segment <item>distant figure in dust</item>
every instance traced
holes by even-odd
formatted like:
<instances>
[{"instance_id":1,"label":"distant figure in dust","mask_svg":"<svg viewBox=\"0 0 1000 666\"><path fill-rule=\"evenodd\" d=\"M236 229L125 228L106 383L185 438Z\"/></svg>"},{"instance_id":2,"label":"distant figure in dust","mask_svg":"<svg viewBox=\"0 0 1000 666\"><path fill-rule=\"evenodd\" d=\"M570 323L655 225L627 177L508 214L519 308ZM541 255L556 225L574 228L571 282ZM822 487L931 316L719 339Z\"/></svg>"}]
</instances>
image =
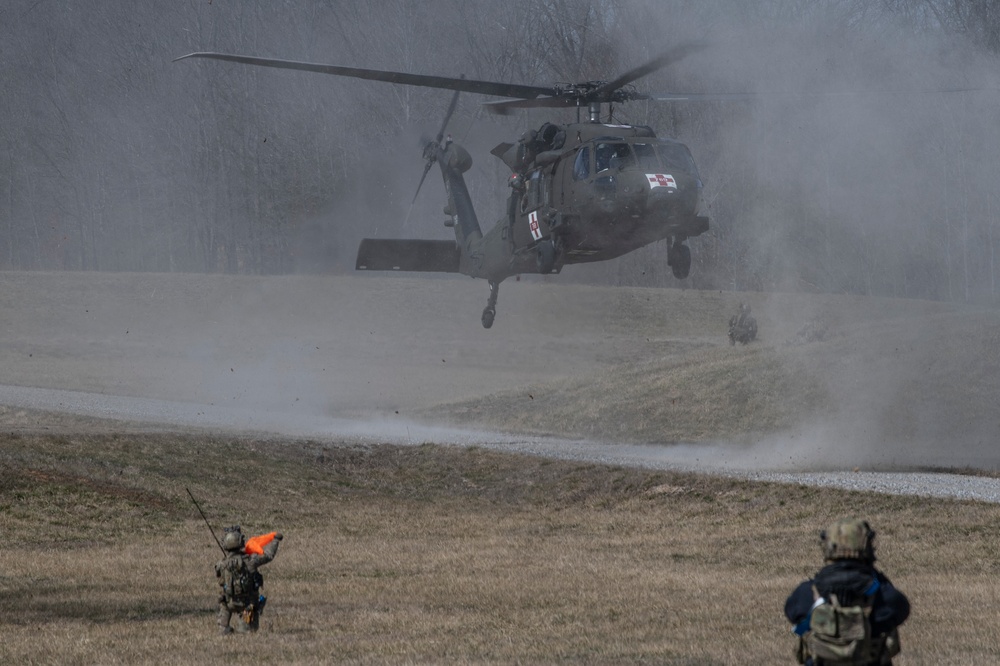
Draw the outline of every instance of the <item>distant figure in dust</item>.
<instances>
[{"instance_id":1,"label":"distant figure in dust","mask_svg":"<svg viewBox=\"0 0 1000 666\"><path fill-rule=\"evenodd\" d=\"M274 559L283 535L277 532L255 537L248 543L239 526L227 527L221 544L226 554L225 558L216 563L215 570L220 588L218 622L222 635L234 633L230 621L233 614L237 614L236 631L241 633L256 632L259 628L259 618L267 599L262 593L263 578L257 569Z\"/></svg>"},{"instance_id":2,"label":"distant figure in dust","mask_svg":"<svg viewBox=\"0 0 1000 666\"><path fill-rule=\"evenodd\" d=\"M751 310L750 306L741 302L739 305L738 313L731 318L729 322L729 338L732 346L739 342L745 345L756 338L757 332L757 323L754 317L750 314Z\"/></svg>"},{"instance_id":3,"label":"distant figure in dust","mask_svg":"<svg viewBox=\"0 0 1000 666\"><path fill-rule=\"evenodd\" d=\"M898 628L908 617L910 610L909 601L902 592L898 591L884 574L875 568L875 533L866 520L847 519L836 522L820 533L820 542L826 564L812 579L802 582L788 598L785 605L785 614L799 638L797 653L798 662L810 666L849 664L863 666L891 666L893 657L900 653Z\"/></svg>"}]
</instances>

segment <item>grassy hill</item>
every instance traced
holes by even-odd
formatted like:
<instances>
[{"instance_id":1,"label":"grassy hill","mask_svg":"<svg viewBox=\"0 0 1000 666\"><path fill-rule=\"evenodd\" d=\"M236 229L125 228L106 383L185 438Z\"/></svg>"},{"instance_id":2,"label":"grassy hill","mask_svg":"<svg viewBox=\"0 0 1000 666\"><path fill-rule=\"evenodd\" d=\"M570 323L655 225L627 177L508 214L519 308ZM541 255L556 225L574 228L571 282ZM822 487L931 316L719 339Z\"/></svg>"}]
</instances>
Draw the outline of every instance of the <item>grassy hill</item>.
<instances>
[{"instance_id":1,"label":"grassy hill","mask_svg":"<svg viewBox=\"0 0 1000 666\"><path fill-rule=\"evenodd\" d=\"M779 434L804 440L829 439L867 459L937 460L936 451L948 449L938 463L998 464L992 444L1000 437L1000 418L993 406L1000 392L1000 312L931 302L834 296L741 294L740 298L753 304L760 331L757 342L731 347L725 337L725 318L734 308L735 296L662 290L626 290L608 295L620 303L619 325L644 343L613 365L428 409L428 417L515 431L638 442L749 442Z\"/></svg>"}]
</instances>

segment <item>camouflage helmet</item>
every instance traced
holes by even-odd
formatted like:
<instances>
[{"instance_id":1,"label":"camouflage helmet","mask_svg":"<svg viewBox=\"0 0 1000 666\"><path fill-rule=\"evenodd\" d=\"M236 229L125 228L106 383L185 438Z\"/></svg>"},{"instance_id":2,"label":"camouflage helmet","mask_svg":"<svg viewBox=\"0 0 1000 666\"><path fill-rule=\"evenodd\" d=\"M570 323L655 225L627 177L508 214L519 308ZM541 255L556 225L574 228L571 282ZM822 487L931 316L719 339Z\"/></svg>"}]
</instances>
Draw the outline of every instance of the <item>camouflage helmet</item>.
<instances>
[{"instance_id":1,"label":"camouflage helmet","mask_svg":"<svg viewBox=\"0 0 1000 666\"><path fill-rule=\"evenodd\" d=\"M874 541L876 534L867 521L859 519L842 519L833 523L825 530L820 533L821 546L825 560L857 559L872 562L876 561Z\"/></svg>"},{"instance_id":2,"label":"camouflage helmet","mask_svg":"<svg viewBox=\"0 0 1000 666\"><path fill-rule=\"evenodd\" d=\"M227 551L237 551L242 550L245 545L245 537L242 532L240 526L237 525L225 528L225 533L222 542L223 549Z\"/></svg>"}]
</instances>

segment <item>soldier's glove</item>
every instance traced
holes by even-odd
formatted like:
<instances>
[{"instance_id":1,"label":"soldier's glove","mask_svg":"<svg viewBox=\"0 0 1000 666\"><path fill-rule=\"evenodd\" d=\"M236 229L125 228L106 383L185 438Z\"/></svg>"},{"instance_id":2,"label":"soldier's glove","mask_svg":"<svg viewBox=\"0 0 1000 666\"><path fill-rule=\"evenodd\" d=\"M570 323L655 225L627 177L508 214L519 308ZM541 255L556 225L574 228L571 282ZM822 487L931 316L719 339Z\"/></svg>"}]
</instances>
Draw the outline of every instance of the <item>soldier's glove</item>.
<instances>
[{"instance_id":1,"label":"soldier's glove","mask_svg":"<svg viewBox=\"0 0 1000 666\"><path fill-rule=\"evenodd\" d=\"M283 535L281 532L277 532L274 538L279 541L280 541L283 539Z\"/></svg>"}]
</instances>

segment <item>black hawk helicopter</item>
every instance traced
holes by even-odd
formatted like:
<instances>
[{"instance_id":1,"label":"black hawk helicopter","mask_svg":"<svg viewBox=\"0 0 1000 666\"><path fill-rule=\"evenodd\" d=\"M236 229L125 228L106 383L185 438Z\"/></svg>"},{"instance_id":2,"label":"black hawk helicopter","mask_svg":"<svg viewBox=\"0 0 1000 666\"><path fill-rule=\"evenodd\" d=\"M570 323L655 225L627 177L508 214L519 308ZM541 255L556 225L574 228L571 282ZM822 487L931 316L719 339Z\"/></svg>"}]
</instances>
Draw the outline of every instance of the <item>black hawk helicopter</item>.
<instances>
[{"instance_id":1,"label":"black hawk helicopter","mask_svg":"<svg viewBox=\"0 0 1000 666\"><path fill-rule=\"evenodd\" d=\"M491 290L480 321L489 329L495 318L499 284L508 277L524 273L557 274L564 265L613 259L656 241L668 240L667 263L678 280L688 277L692 257L685 240L708 230L710 221L702 211L702 182L688 147L672 139L658 138L651 127L613 124L601 120L602 106L646 99L684 99L679 97L653 97L636 91L631 83L703 47L698 43L675 48L609 81L590 81L544 87L366 69L210 52L191 53L177 59L205 58L455 91L437 137L424 144L425 168L416 192L434 163L440 167L447 196L445 225L454 228L455 241L404 239L363 239L359 247L356 270L447 272L487 279ZM545 123L537 130L528 130L514 143L501 143L490 152L510 167L508 209L484 235L462 174L472 166L470 154L444 134L461 92L513 98L484 104L492 112L506 114L516 109L536 107L577 108L577 122L567 124ZM586 106L589 121L580 123L580 110Z\"/></svg>"}]
</instances>

